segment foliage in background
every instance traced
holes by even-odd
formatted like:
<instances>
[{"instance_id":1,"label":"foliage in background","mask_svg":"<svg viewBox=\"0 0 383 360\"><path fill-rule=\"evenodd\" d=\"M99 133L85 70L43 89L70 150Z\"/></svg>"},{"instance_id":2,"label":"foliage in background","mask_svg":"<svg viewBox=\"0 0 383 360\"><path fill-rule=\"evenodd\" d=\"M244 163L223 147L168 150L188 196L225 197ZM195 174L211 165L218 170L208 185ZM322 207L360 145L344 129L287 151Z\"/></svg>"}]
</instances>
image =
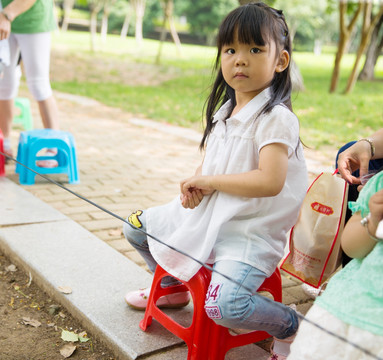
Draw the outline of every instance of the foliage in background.
<instances>
[{"instance_id":1,"label":"foliage in background","mask_svg":"<svg viewBox=\"0 0 383 360\"><path fill-rule=\"evenodd\" d=\"M119 107L133 114L159 121L201 129L202 108L207 95L211 79L211 68L216 48L191 45L183 45L183 56L178 58L175 46L170 43L165 43L162 65L154 65L158 45L157 41L145 40L142 47L138 52L133 38L122 39L118 36L111 35L100 53L92 53L87 49L89 45L89 34L73 32L54 34L52 58L66 52L73 79L59 78L59 74L52 73L53 86L56 90L90 97L108 105ZM353 93L347 96L339 93L328 94L328 87L334 60L334 54L324 54L317 56L311 53L301 53L295 52L293 56L299 67L304 78L306 90L293 96L293 107L300 119L303 141L310 147L317 148L328 145L338 146L348 140L370 135L373 130L381 127L383 116L382 98L383 88L383 59L380 57L376 70L376 78L381 81L369 82L358 82ZM353 63L354 55L345 55L342 64L341 86L345 84ZM140 68L144 69L145 76L153 75L153 80L143 85L139 73ZM94 73L88 75L84 78L84 71L94 69ZM75 68L78 63L83 68Z\"/></svg>"},{"instance_id":2,"label":"foliage in background","mask_svg":"<svg viewBox=\"0 0 383 360\"><path fill-rule=\"evenodd\" d=\"M188 2L188 5L185 9L185 13L188 19L190 26L190 31L197 35L206 37L207 44L212 44L217 32L219 25L225 16L232 10L238 6L238 0L223 0L219 1L213 0L195 0Z\"/></svg>"}]
</instances>

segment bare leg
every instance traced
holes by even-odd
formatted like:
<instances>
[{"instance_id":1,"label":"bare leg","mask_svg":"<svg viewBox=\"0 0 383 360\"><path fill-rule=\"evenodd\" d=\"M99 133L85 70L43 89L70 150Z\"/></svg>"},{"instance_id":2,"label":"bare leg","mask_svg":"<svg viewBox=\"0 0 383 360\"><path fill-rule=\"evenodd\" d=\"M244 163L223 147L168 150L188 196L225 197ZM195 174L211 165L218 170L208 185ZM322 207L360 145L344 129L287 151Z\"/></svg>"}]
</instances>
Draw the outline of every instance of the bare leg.
<instances>
[{"instance_id":1,"label":"bare leg","mask_svg":"<svg viewBox=\"0 0 383 360\"><path fill-rule=\"evenodd\" d=\"M57 105L55 99L53 95L46 99L47 100L38 101L38 104L40 113L44 127L45 128L49 128L58 130L59 128L58 110Z\"/></svg>"},{"instance_id":2,"label":"bare leg","mask_svg":"<svg viewBox=\"0 0 383 360\"><path fill-rule=\"evenodd\" d=\"M13 115L13 99L9 100L0 100L0 128L3 134L4 138L9 138L10 136L12 123Z\"/></svg>"}]
</instances>

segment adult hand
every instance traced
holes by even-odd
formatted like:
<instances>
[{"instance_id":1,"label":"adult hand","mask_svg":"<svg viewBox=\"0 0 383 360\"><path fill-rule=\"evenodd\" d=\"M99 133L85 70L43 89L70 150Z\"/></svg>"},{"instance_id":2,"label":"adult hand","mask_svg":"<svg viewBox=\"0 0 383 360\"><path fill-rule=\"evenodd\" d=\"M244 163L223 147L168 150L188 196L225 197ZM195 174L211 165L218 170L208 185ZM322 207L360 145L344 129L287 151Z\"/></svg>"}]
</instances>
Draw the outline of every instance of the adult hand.
<instances>
[{"instance_id":1,"label":"adult hand","mask_svg":"<svg viewBox=\"0 0 383 360\"><path fill-rule=\"evenodd\" d=\"M338 166L339 172L343 178L347 181L352 184L361 184L361 177L368 173L369 166L369 162L371 158L371 149L370 144L366 141L358 141L346 150L339 154L338 161ZM352 175L352 173L359 169L360 174L359 178Z\"/></svg>"},{"instance_id":2,"label":"adult hand","mask_svg":"<svg viewBox=\"0 0 383 360\"><path fill-rule=\"evenodd\" d=\"M9 37L11 29L11 22L7 19L3 13L0 13L0 40L3 40Z\"/></svg>"}]
</instances>

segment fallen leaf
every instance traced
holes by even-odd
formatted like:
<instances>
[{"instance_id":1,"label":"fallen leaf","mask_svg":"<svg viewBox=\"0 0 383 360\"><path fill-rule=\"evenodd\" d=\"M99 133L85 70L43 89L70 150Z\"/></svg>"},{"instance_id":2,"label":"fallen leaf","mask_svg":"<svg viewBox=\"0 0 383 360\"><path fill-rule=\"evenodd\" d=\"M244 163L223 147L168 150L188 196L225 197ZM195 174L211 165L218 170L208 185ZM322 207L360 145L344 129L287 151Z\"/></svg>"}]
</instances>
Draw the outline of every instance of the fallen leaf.
<instances>
[{"instance_id":1,"label":"fallen leaf","mask_svg":"<svg viewBox=\"0 0 383 360\"><path fill-rule=\"evenodd\" d=\"M48 310L49 314L54 315L58 313L60 309L60 305L55 304L51 304L53 305L50 305Z\"/></svg>"},{"instance_id":2,"label":"fallen leaf","mask_svg":"<svg viewBox=\"0 0 383 360\"><path fill-rule=\"evenodd\" d=\"M72 293L72 289L68 286L58 286L58 290L62 293L66 294L70 294Z\"/></svg>"},{"instance_id":3,"label":"fallen leaf","mask_svg":"<svg viewBox=\"0 0 383 360\"><path fill-rule=\"evenodd\" d=\"M78 338L81 343L82 343L86 342L90 340L91 339L87 337L87 334L84 330L84 332L78 334Z\"/></svg>"},{"instance_id":4,"label":"fallen leaf","mask_svg":"<svg viewBox=\"0 0 383 360\"><path fill-rule=\"evenodd\" d=\"M24 317L22 318L23 320L23 324L25 325L29 325L34 327L38 327L42 325L41 324L38 320L32 319L28 317Z\"/></svg>"},{"instance_id":5,"label":"fallen leaf","mask_svg":"<svg viewBox=\"0 0 383 360\"><path fill-rule=\"evenodd\" d=\"M74 352L76 350L76 346L72 344L65 344L60 350L60 354L65 358L69 358Z\"/></svg>"},{"instance_id":6,"label":"fallen leaf","mask_svg":"<svg viewBox=\"0 0 383 360\"><path fill-rule=\"evenodd\" d=\"M17 271L17 267L13 264L9 265L7 268L6 266L6 271L9 272L15 272Z\"/></svg>"},{"instance_id":7,"label":"fallen leaf","mask_svg":"<svg viewBox=\"0 0 383 360\"><path fill-rule=\"evenodd\" d=\"M64 319L66 318L66 315L62 312L60 310L59 315L60 317Z\"/></svg>"},{"instance_id":8,"label":"fallen leaf","mask_svg":"<svg viewBox=\"0 0 383 360\"><path fill-rule=\"evenodd\" d=\"M79 339L78 335L73 332L65 330L62 330L61 337L62 340L70 342L75 342L79 340Z\"/></svg>"},{"instance_id":9,"label":"fallen leaf","mask_svg":"<svg viewBox=\"0 0 383 360\"><path fill-rule=\"evenodd\" d=\"M87 337L87 335L86 331L83 331L78 334L80 338L81 337Z\"/></svg>"}]
</instances>

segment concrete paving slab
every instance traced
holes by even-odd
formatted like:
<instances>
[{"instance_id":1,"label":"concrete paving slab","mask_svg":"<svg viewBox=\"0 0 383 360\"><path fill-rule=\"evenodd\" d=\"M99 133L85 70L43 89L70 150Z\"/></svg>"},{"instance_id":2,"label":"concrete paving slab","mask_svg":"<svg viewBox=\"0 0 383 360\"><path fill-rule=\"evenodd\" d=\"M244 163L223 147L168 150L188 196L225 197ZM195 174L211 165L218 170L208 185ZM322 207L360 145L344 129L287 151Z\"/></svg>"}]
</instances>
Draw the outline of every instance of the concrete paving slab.
<instances>
[{"instance_id":1,"label":"concrete paving slab","mask_svg":"<svg viewBox=\"0 0 383 360\"><path fill-rule=\"evenodd\" d=\"M12 181L4 177L0 177L0 226L7 225L34 223L63 220L67 218L65 215L35 197L27 191L23 189Z\"/></svg>"},{"instance_id":2,"label":"concrete paving slab","mask_svg":"<svg viewBox=\"0 0 383 360\"><path fill-rule=\"evenodd\" d=\"M138 325L144 314L130 309L123 300L125 292L150 285L151 277L148 273L99 239L71 220L6 227L0 228L0 246L4 253L32 274L34 281L84 323L86 327L113 349L123 359L132 359L180 344L183 342L154 322L147 333L141 331ZM73 292L67 296L57 289L61 286L69 286Z\"/></svg>"}]
</instances>

